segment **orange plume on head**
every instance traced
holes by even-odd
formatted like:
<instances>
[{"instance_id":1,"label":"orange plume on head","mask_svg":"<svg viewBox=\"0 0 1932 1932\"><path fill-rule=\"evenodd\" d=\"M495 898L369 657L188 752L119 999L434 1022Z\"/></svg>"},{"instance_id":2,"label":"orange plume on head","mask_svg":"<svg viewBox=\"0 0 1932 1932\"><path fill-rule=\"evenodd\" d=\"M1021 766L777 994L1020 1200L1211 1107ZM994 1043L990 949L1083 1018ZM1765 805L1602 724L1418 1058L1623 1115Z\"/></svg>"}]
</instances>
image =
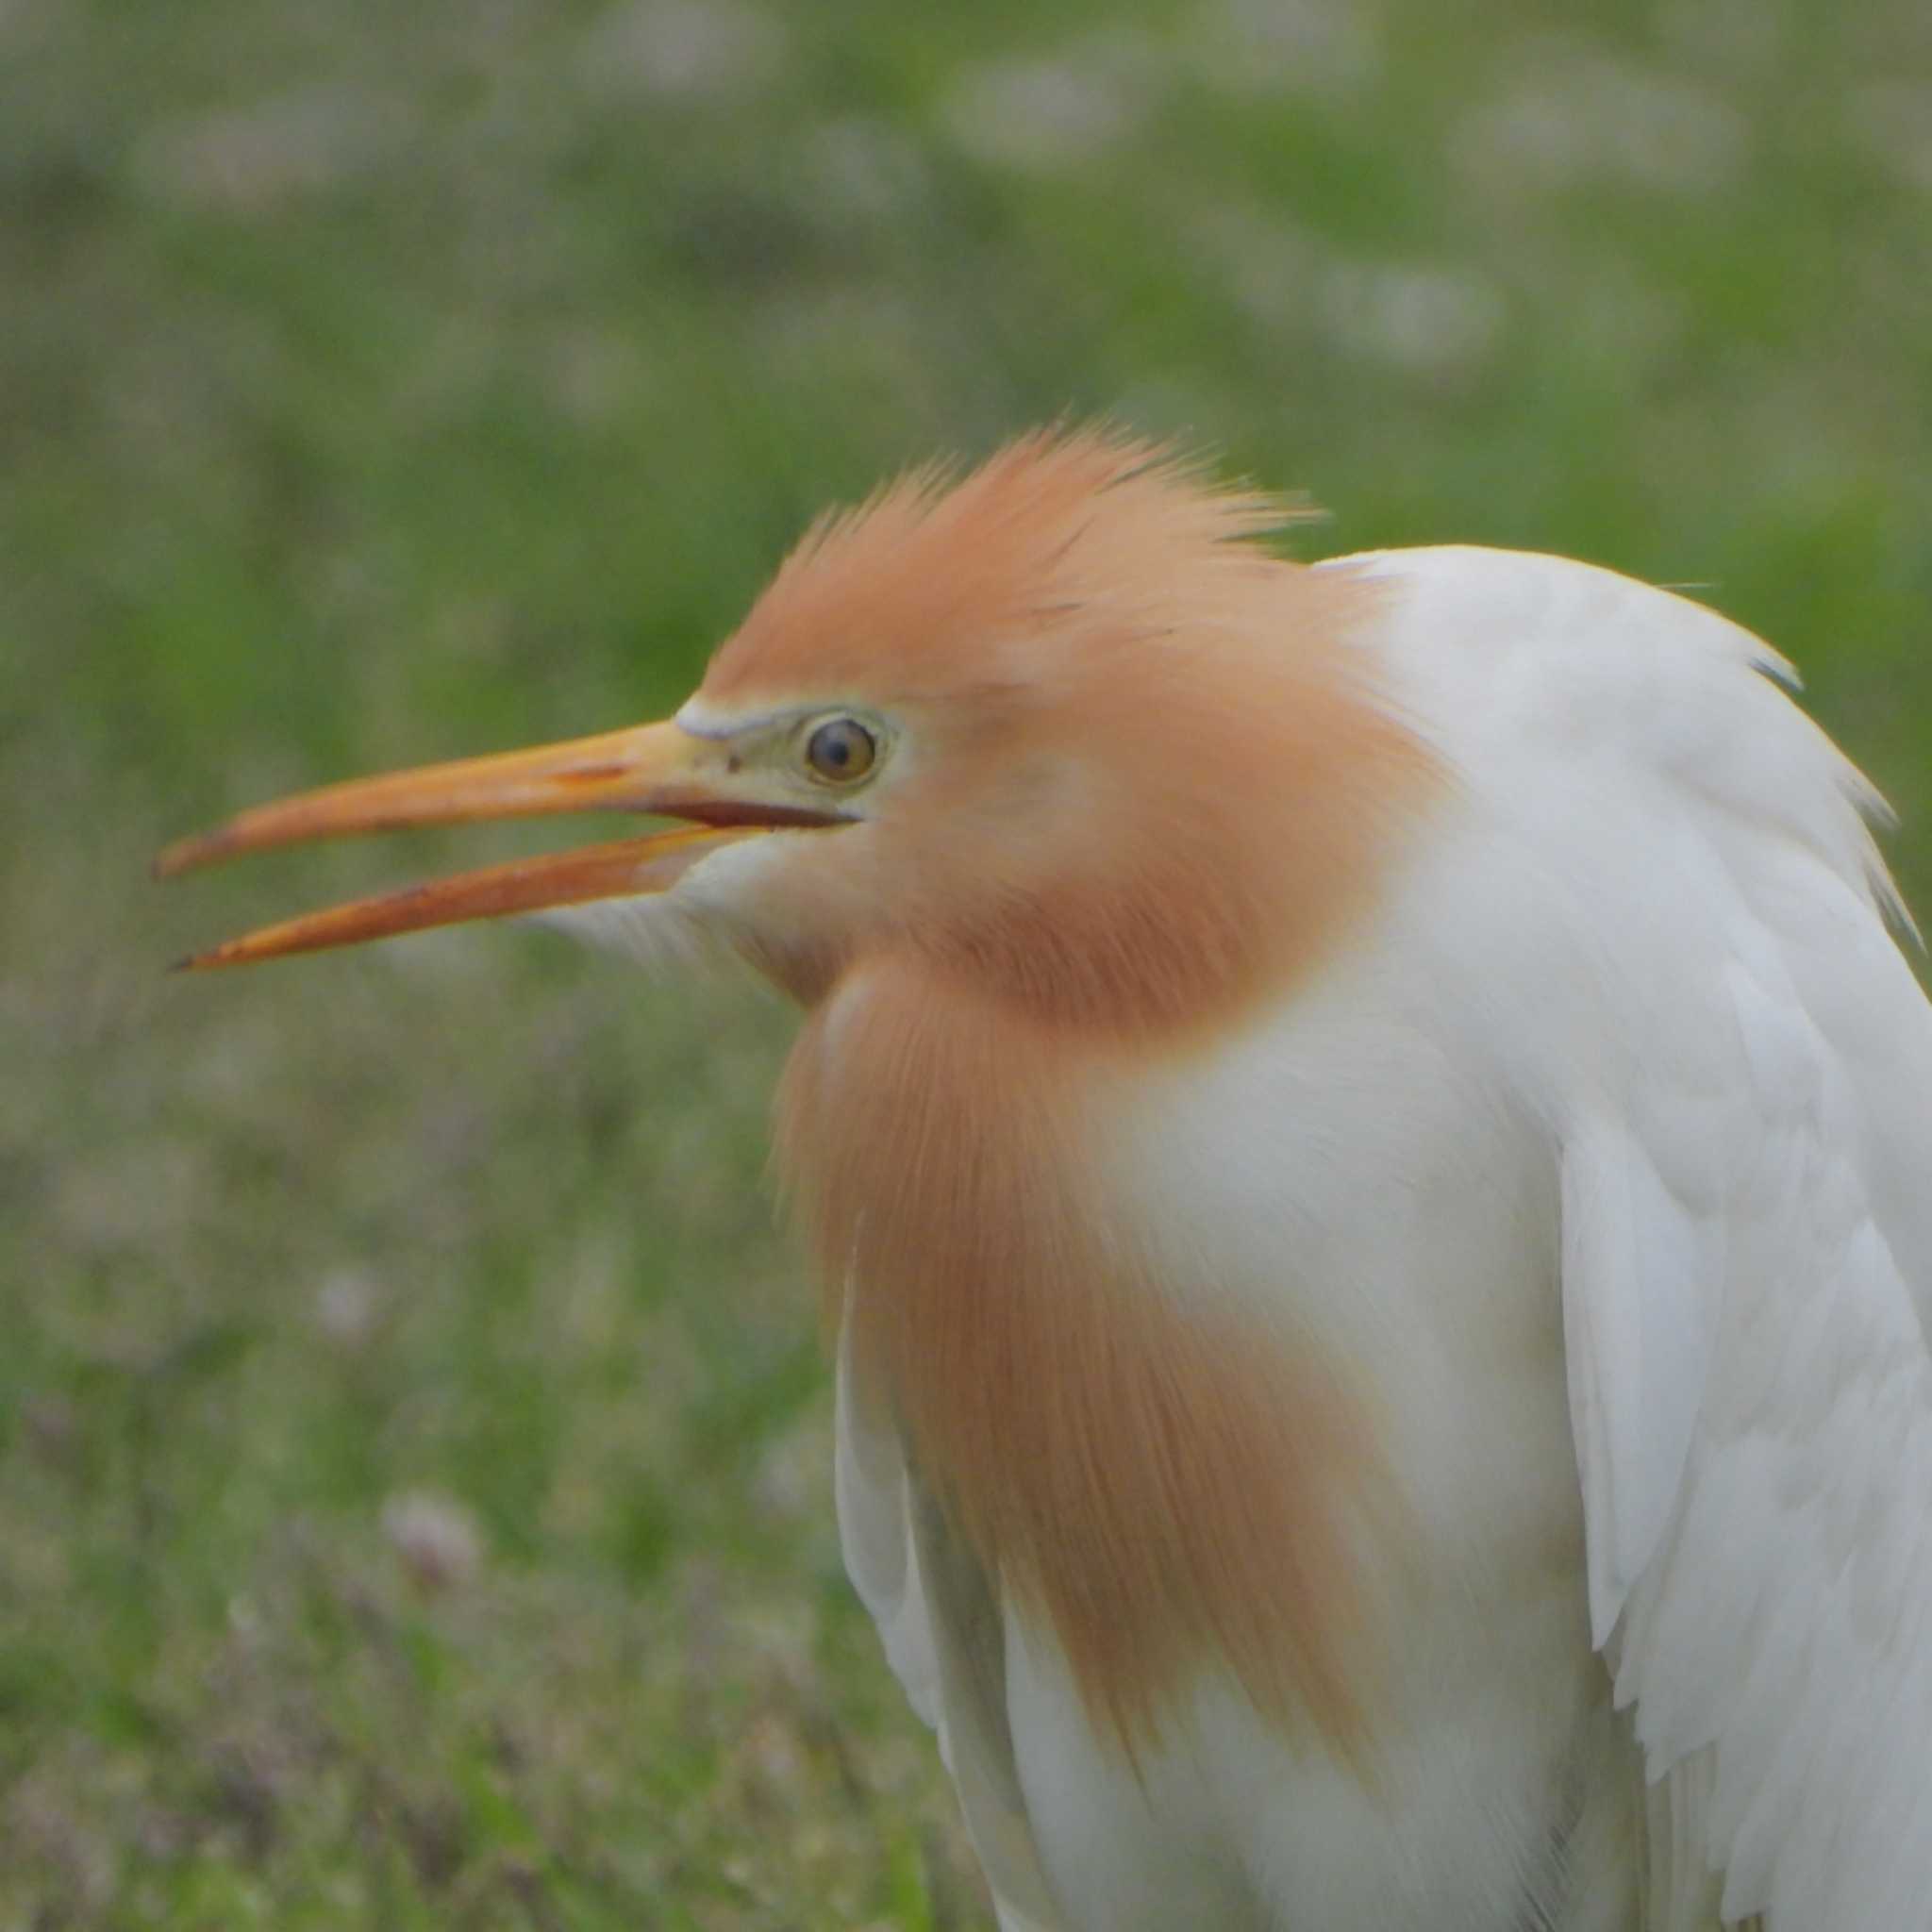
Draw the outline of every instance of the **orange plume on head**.
<instances>
[{"instance_id":1,"label":"orange plume on head","mask_svg":"<svg viewBox=\"0 0 1932 1932\"><path fill-rule=\"evenodd\" d=\"M1172 447L1104 426L1032 431L962 475L937 464L910 471L858 506L824 514L792 551L737 632L717 652L703 685L706 697L733 705L860 683L895 695L954 695L961 683L996 684L1008 647L1024 648L1044 628L1084 636L1124 625L1151 634L1211 621L1216 605L1278 566L1249 541L1308 513L1257 491L1214 485L1198 462Z\"/></svg>"}]
</instances>

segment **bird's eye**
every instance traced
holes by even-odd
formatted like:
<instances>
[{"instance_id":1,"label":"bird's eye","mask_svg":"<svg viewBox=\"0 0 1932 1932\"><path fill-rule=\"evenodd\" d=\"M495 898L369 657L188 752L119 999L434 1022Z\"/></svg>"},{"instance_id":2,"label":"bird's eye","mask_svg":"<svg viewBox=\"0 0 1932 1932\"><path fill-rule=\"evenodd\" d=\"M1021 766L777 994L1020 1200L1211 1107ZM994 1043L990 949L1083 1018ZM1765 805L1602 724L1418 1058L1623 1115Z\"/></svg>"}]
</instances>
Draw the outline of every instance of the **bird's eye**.
<instances>
[{"instance_id":1,"label":"bird's eye","mask_svg":"<svg viewBox=\"0 0 1932 1932\"><path fill-rule=\"evenodd\" d=\"M806 758L815 775L826 782L849 784L868 774L876 760L877 747L874 735L856 720L839 717L818 725L811 733L806 744Z\"/></svg>"}]
</instances>

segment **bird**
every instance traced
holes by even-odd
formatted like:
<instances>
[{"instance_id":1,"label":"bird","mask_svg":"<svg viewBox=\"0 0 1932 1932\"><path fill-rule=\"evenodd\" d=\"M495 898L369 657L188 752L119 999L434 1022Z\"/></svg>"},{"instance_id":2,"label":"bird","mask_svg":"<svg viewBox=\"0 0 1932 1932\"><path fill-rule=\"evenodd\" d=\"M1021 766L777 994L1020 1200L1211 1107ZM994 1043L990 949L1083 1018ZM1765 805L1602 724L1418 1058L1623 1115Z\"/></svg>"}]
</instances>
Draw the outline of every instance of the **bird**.
<instances>
[{"instance_id":1,"label":"bird","mask_svg":"<svg viewBox=\"0 0 1932 1932\"><path fill-rule=\"evenodd\" d=\"M1004 1932L1376 1929L1382 1932L1876 1932L1932 1925L1932 1014L1907 957L1912 928L1874 841L1879 796L1792 698L1793 672L1768 644L1698 601L1568 558L1450 544L1297 561L1274 536L1295 512L1192 451L1114 425L1058 422L968 463L917 468L810 525L671 720L325 788L249 810L161 854L163 874L291 842L456 821L618 809L675 826L441 879L267 926L185 962L229 966L476 918L535 914L667 966L741 958L801 1010L773 1116L778 1179L821 1287L836 1374L834 1491L846 1566L912 1706L936 1732Z\"/></svg>"}]
</instances>

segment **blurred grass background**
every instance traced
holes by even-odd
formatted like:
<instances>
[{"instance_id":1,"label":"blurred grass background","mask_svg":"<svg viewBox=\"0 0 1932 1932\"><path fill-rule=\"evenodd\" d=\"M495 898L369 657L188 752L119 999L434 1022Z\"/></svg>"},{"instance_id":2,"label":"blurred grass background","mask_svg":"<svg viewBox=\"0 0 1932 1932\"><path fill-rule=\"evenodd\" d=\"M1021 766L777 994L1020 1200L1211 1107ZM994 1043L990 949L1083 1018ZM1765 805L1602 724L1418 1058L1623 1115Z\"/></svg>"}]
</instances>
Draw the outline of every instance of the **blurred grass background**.
<instances>
[{"instance_id":1,"label":"blurred grass background","mask_svg":"<svg viewBox=\"0 0 1932 1932\"><path fill-rule=\"evenodd\" d=\"M939 446L974 451L1046 414L1101 409L1221 444L1232 465L1330 506L1320 549L1457 538L1562 550L1704 592L1799 659L1818 710L1905 810L1907 887L1932 907L1932 14L1917 0L1661 0L1558 14L1497 0L1166 0L1136 8L755 0L205 0L0 3L0 1926L972 1927L986 1921L936 1765L841 1577L828 1493L828 1405L808 1296L772 1229L761 1121L787 1020L749 987L651 988L547 935L478 930L203 984L158 971L191 942L401 871L521 849L515 835L293 858L158 895L142 875L156 844L255 797L356 771L612 726L667 708L814 508Z\"/></svg>"}]
</instances>

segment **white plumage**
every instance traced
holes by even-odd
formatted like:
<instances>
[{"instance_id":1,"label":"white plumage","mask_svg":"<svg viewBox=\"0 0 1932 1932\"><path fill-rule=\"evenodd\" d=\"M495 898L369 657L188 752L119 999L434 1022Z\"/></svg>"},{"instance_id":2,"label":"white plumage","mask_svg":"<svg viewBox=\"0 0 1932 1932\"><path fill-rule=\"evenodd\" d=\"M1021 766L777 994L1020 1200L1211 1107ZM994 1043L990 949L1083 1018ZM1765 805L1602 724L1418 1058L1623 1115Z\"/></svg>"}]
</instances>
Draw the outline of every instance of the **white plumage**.
<instances>
[{"instance_id":1,"label":"white plumage","mask_svg":"<svg viewBox=\"0 0 1932 1932\"><path fill-rule=\"evenodd\" d=\"M1397 1676L1392 1740L1368 1786L1261 1724L1224 1678L1204 1673L1183 1726L1137 1772L1091 1733L1047 1631L991 1617L979 1573L944 1557L946 1532L908 1477L890 1417L841 1397L837 1493L848 1564L916 1707L937 1726L1008 1927L1636 1928L1700 1932L1763 1914L1770 1932L1889 1932L1932 1919L1932 1013L1885 925L1900 916L1864 824L1874 795L1824 737L1768 679L1787 670L1759 641L1699 606L1593 568L1541 557L1443 548L1337 560L1395 591L1371 651L1394 705L1448 763L1457 788L1370 931L1266 1023L1176 1073L1116 1135L1117 1210L1263 1315L1372 1362L1419 1520L1415 1649Z\"/></svg>"}]
</instances>

